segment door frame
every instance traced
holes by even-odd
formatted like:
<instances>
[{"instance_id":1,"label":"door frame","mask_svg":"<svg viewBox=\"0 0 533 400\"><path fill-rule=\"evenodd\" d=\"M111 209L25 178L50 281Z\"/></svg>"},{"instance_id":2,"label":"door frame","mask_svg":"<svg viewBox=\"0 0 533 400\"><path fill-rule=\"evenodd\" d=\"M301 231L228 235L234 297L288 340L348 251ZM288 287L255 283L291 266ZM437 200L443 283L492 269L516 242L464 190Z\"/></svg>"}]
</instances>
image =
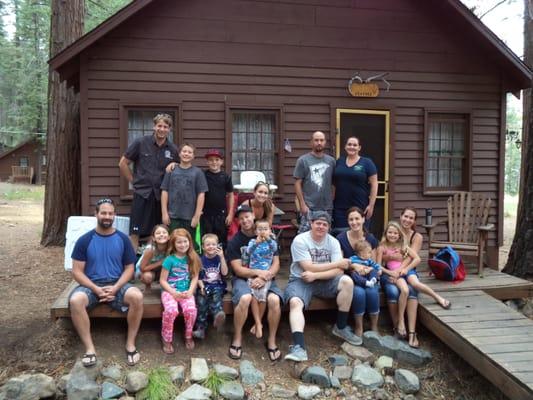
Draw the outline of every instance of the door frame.
<instances>
[{"instance_id":1,"label":"door frame","mask_svg":"<svg viewBox=\"0 0 533 400\"><path fill-rule=\"evenodd\" d=\"M356 109L346 108L335 108L335 150L337 160L340 156L341 148L342 144L340 142L341 138L340 123L342 113L349 114L377 115L381 115L385 116L385 162L384 175L382 180L378 180L378 194L376 199L384 199L384 218L383 225L385 226L389 219L389 209L390 199L389 184L390 162L390 133L391 111L389 110ZM380 185L383 185L383 195L379 194Z\"/></svg>"}]
</instances>

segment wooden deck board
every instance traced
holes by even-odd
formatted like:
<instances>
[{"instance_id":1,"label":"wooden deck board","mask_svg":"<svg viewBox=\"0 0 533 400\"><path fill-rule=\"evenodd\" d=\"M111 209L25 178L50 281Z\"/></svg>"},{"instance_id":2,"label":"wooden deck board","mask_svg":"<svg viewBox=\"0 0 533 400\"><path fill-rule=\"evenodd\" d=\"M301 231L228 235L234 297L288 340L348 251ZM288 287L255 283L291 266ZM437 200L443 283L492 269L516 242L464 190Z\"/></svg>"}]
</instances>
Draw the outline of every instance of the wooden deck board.
<instances>
[{"instance_id":1,"label":"wooden deck board","mask_svg":"<svg viewBox=\"0 0 533 400\"><path fill-rule=\"evenodd\" d=\"M518 312L506 306L501 302L480 290L462 291L461 296L455 297L456 292L452 291L441 292L441 295L452 300L453 304L448 316L445 310L435 306L432 299L421 295L419 315L423 324L511 399L516 400L533 398L533 322Z\"/></svg>"}]
</instances>

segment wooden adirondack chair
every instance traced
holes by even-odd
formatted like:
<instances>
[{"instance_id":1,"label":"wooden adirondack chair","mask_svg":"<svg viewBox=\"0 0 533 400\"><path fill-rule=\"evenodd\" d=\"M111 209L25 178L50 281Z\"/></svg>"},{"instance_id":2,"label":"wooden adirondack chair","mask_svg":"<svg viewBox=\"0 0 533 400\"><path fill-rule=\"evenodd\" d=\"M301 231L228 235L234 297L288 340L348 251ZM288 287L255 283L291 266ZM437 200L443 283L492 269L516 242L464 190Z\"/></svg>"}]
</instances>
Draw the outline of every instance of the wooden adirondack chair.
<instances>
[{"instance_id":1,"label":"wooden adirondack chair","mask_svg":"<svg viewBox=\"0 0 533 400\"><path fill-rule=\"evenodd\" d=\"M430 258L442 248L448 246L453 247L459 254L469 256L476 256L478 265L478 273L481 278L483 275L483 257L489 231L495 228L493 224L487 224L490 209L491 199L481 193L463 192L459 192L448 198L447 202L448 218L442 221L436 222L430 225L423 225L426 229L429 239L429 256ZM448 240L444 241L434 240L434 229L441 224L446 224L448 229Z\"/></svg>"}]
</instances>

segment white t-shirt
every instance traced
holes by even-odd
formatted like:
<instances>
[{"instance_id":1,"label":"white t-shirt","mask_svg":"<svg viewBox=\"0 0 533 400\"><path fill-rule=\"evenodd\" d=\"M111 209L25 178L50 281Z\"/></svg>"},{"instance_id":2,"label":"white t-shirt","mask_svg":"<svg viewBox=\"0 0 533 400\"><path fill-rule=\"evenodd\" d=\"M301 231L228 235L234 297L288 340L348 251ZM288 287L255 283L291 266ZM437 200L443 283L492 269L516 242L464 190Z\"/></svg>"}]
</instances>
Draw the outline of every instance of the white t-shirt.
<instances>
[{"instance_id":1,"label":"white t-shirt","mask_svg":"<svg viewBox=\"0 0 533 400\"><path fill-rule=\"evenodd\" d=\"M311 261L315 264L328 263L341 260L343 257L340 244L334 237L328 234L326 236L321 242L315 242L311 236L311 230L300 234L295 237L291 245L291 254L292 262L290 268L290 278L300 278L303 271L299 263L302 261Z\"/></svg>"}]
</instances>

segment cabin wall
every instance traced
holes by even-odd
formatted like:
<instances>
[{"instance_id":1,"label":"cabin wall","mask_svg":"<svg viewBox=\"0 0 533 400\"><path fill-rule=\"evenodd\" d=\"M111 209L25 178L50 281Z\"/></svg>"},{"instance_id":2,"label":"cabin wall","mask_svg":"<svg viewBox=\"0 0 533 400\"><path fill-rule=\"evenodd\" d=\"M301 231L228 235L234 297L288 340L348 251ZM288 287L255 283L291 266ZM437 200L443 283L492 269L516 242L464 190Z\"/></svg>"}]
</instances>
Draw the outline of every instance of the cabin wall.
<instances>
[{"instance_id":1,"label":"cabin wall","mask_svg":"<svg viewBox=\"0 0 533 400\"><path fill-rule=\"evenodd\" d=\"M432 206L434 218L444 217L447 195L423 196L424 113L426 109L459 110L472 112L473 145L472 158L472 190L488 193L493 200L490 222L498 224L500 135L502 123L502 80L496 64L476 44L466 40L460 28L444 23L447 17L416 0L334 0L326 2L316 0L260 1L232 0L181 1L161 0L151 4L83 53L81 70L82 130L83 212L89 214L97 198L103 196L120 197L118 161L121 155L119 133L121 105L163 104L180 107L180 118L178 122L181 141L193 142L197 147L196 165L205 166L203 155L208 148L225 146L228 107L257 107L281 109L281 135L292 143L292 153L284 152L280 194L275 203L292 217L294 191L292 173L297 157L309 151L309 137L314 130L321 130L328 134L333 147L335 137L333 116L335 107L391 110L391 215L397 217L402 208L409 205L420 209ZM389 71L390 91L382 90L376 99L352 98L346 90L349 79L357 72L364 77ZM129 213L129 201L119 201L119 214ZM491 232L490 245L497 246L498 232Z\"/></svg>"}]
</instances>

